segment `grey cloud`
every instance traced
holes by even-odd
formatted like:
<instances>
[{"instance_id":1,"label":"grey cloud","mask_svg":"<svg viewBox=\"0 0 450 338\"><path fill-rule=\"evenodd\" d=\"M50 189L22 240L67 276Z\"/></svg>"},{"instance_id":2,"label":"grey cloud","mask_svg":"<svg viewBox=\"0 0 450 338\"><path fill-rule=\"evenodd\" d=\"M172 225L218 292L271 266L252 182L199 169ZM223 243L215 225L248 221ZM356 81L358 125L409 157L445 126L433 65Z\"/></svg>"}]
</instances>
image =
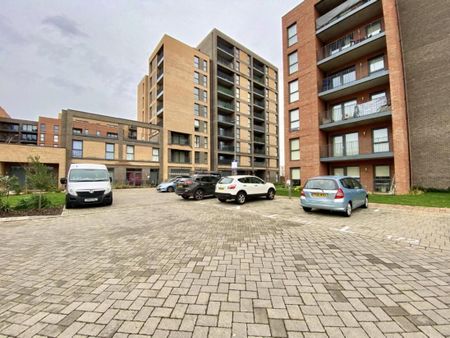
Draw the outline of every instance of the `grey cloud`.
<instances>
[{"instance_id":1,"label":"grey cloud","mask_svg":"<svg viewBox=\"0 0 450 338\"><path fill-rule=\"evenodd\" d=\"M9 23L7 18L3 16L0 15L0 43L4 44L5 43L21 44L25 43L29 40L23 36L20 32L12 27Z\"/></svg>"},{"instance_id":2,"label":"grey cloud","mask_svg":"<svg viewBox=\"0 0 450 338\"><path fill-rule=\"evenodd\" d=\"M85 91L84 87L79 85L72 81L62 78L53 76L48 78L48 81L57 87L62 89L65 90L69 90L75 94L80 94Z\"/></svg>"},{"instance_id":3,"label":"grey cloud","mask_svg":"<svg viewBox=\"0 0 450 338\"><path fill-rule=\"evenodd\" d=\"M88 36L78 28L78 24L74 21L64 16L60 15L54 16L49 16L45 18L42 22L42 24L50 26L56 28L63 36L67 36L71 37L73 36L84 37Z\"/></svg>"}]
</instances>

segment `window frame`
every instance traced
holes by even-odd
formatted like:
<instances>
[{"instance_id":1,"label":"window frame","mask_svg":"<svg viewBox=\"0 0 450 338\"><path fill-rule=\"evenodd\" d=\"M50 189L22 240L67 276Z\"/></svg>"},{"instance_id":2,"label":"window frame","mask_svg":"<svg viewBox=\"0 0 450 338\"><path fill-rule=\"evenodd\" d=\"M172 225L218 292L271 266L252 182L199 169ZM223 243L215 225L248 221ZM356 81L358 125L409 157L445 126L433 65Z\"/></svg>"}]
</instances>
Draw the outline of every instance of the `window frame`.
<instances>
[{"instance_id":1,"label":"window frame","mask_svg":"<svg viewBox=\"0 0 450 338\"><path fill-rule=\"evenodd\" d=\"M115 144L113 143L105 143L105 159L108 160L114 160L115 158ZM112 146L112 151L108 151L108 146ZM110 155L111 155L112 153L112 157L107 156Z\"/></svg>"},{"instance_id":2,"label":"window frame","mask_svg":"<svg viewBox=\"0 0 450 338\"><path fill-rule=\"evenodd\" d=\"M298 50L296 50L288 54L288 74L290 75L297 72L299 69L298 64L299 66L298 57ZM295 60L292 64L291 61L291 57L294 56L295 56ZM294 68L296 69L293 69Z\"/></svg>"},{"instance_id":3,"label":"window frame","mask_svg":"<svg viewBox=\"0 0 450 338\"><path fill-rule=\"evenodd\" d=\"M287 44L289 48L298 42L298 37L297 22L295 22L293 23L287 27L286 32L287 30ZM294 28L294 31L291 31L292 28Z\"/></svg>"},{"instance_id":4,"label":"window frame","mask_svg":"<svg viewBox=\"0 0 450 338\"><path fill-rule=\"evenodd\" d=\"M134 145L126 145L126 160L129 161L133 161L135 157L135 149ZM132 152L129 152L129 149L132 149Z\"/></svg>"},{"instance_id":5,"label":"window frame","mask_svg":"<svg viewBox=\"0 0 450 338\"><path fill-rule=\"evenodd\" d=\"M292 161L296 161L300 160L300 139L298 138L294 138L289 140L289 146L290 160ZM296 141L297 145L297 148L293 149L293 143L294 145Z\"/></svg>"},{"instance_id":6,"label":"window frame","mask_svg":"<svg viewBox=\"0 0 450 338\"><path fill-rule=\"evenodd\" d=\"M290 81L288 84L289 103L291 103L295 102L299 100L299 81L297 78L296 80ZM292 86L295 82L296 84L296 90L292 91L291 84Z\"/></svg>"},{"instance_id":7,"label":"window frame","mask_svg":"<svg viewBox=\"0 0 450 338\"><path fill-rule=\"evenodd\" d=\"M299 108L296 108L289 110L289 125L290 131L296 131L300 130L300 110ZM297 112L297 120L293 120L292 118L292 114L293 112ZM293 124L296 123L299 125L297 127L293 127Z\"/></svg>"}]
</instances>

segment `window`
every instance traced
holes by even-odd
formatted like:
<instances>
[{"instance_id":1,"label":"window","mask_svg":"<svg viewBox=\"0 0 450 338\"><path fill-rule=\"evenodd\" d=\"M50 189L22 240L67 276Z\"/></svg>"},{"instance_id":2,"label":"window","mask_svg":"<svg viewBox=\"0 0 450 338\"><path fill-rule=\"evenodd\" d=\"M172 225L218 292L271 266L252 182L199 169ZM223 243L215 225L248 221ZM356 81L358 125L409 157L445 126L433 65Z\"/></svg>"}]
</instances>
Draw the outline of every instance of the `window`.
<instances>
[{"instance_id":1,"label":"window","mask_svg":"<svg viewBox=\"0 0 450 338\"><path fill-rule=\"evenodd\" d=\"M290 126L290 130L292 131L299 130L299 109L295 109L290 111L289 110Z\"/></svg>"},{"instance_id":2,"label":"window","mask_svg":"<svg viewBox=\"0 0 450 338\"><path fill-rule=\"evenodd\" d=\"M206 150L208 147L208 137L204 137L203 140L203 146Z\"/></svg>"},{"instance_id":3,"label":"window","mask_svg":"<svg viewBox=\"0 0 450 338\"><path fill-rule=\"evenodd\" d=\"M54 135L53 137L53 141L54 143L58 143L59 141L59 136L58 135Z\"/></svg>"},{"instance_id":4,"label":"window","mask_svg":"<svg viewBox=\"0 0 450 338\"><path fill-rule=\"evenodd\" d=\"M334 168L333 171L333 175L338 176L345 176L345 168Z\"/></svg>"},{"instance_id":5,"label":"window","mask_svg":"<svg viewBox=\"0 0 450 338\"><path fill-rule=\"evenodd\" d=\"M76 135L81 135L82 133L82 129L78 128L73 128L73 134Z\"/></svg>"},{"instance_id":6,"label":"window","mask_svg":"<svg viewBox=\"0 0 450 338\"><path fill-rule=\"evenodd\" d=\"M42 133L40 135L40 142L45 142L45 135L46 134Z\"/></svg>"},{"instance_id":7,"label":"window","mask_svg":"<svg viewBox=\"0 0 450 338\"><path fill-rule=\"evenodd\" d=\"M388 130L387 128L384 128L380 129L374 129L373 132L373 149L374 153L385 152L389 152L389 141Z\"/></svg>"},{"instance_id":8,"label":"window","mask_svg":"<svg viewBox=\"0 0 450 338\"><path fill-rule=\"evenodd\" d=\"M118 138L118 134L117 133L107 132L107 138L117 139Z\"/></svg>"},{"instance_id":9,"label":"window","mask_svg":"<svg viewBox=\"0 0 450 338\"><path fill-rule=\"evenodd\" d=\"M199 88L194 88L194 99L198 101L199 99L200 101L200 92Z\"/></svg>"},{"instance_id":10,"label":"window","mask_svg":"<svg viewBox=\"0 0 450 338\"><path fill-rule=\"evenodd\" d=\"M381 21L377 21L370 24L366 27L366 30L367 38L369 38L378 34L381 33L382 28L381 27Z\"/></svg>"},{"instance_id":11,"label":"window","mask_svg":"<svg viewBox=\"0 0 450 338\"><path fill-rule=\"evenodd\" d=\"M171 144L184 145L190 145L190 138L188 134L179 133L175 132L171 132L170 135L171 136L170 141Z\"/></svg>"},{"instance_id":12,"label":"window","mask_svg":"<svg viewBox=\"0 0 450 338\"><path fill-rule=\"evenodd\" d=\"M159 149L155 148L153 149L152 150L152 161L159 162Z\"/></svg>"},{"instance_id":13,"label":"window","mask_svg":"<svg viewBox=\"0 0 450 338\"><path fill-rule=\"evenodd\" d=\"M294 24L293 24L287 28L287 29L288 47L293 45L293 44L297 43L297 27L295 22Z\"/></svg>"},{"instance_id":14,"label":"window","mask_svg":"<svg viewBox=\"0 0 450 338\"><path fill-rule=\"evenodd\" d=\"M195 131L198 131L196 132L200 131L200 121L196 119L194 121L194 125Z\"/></svg>"},{"instance_id":15,"label":"window","mask_svg":"<svg viewBox=\"0 0 450 338\"><path fill-rule=\"evenodd\" d=\"M300 158L300 150L299 139L291 139L290 142L290 160L299 160Z\"/></svg>"},{"instance_id":16,"label":"window","mask_svg":"<svg viewBox=\"0 0 450 338\"><path fill-rule=\"evenodd\" d=\"M206 72L207 70L207 62L208 61L204 60L202 62L202 70Z\"/></svg>"},{"instance_id":17,"label":"window","mask_svg":"<svg viewBox=\"0 0 450 338\"><path fill-rule=\"evenodd\" d=\"M54 125L53 128L53 132L54 134L58 134L59 132L59 125Z\"/></svg>"},{"instance_id":18,"label":"window","mask_svg":"<svg viewBox=\"0 0 450 338\"><path fill-rule=\"evenodd\" d=\"M328 90L342 86L348 83L350 83L356 81L356 72L354 67L350 67L350 68L336 74L332 75L327 79L325 79L325 86L324 90Z\"/></svg>"},{"instance_id":19,"label":"window","mask_svg":"<svg viewBox=\"0 0 450 338\"><path fill-rule=\"evenodd\" d=\"M203 96L202 94L202 99L205 103L207 100L207 91L202 91Z\"/></svg>"},{"instance_id":20,"label":"window","mask_svg":"<svg viewBox=\"0 0 450 338\"><path fill-rule=\"evenodd\" d=\"M296 51L288 55L289 73L290 74L291 74L298 71L298 52Z\"/></svg>"},{"instance_id":21,"label":"window","mask_svg":"<svg viewBox=\"0 0 450 338\"><path fill-rule=\"evenodd\" d=\"M194 56L194 67L198 69L199 68L199 64L200 60L197 56Z\"/></svg>"},{"instance_id":22,"label":"window","mask_svg":"<svg viewBox=\"0 0 450 338\"><path fill-rule=\"evenodd\" d=\"M387 104L387 99L386 92L381 92L377 93L371 94L371 100L379 102L380 105L384 105Z\"/></svg>"},{"instance_id":23,"label":"window","mask_svg":"<svg viewBox=\"0 0 450 338\"><path fill-rule=\"evenodd\" d=\"M300 168L290 168L291 174L290 176L291 180L293 186L297 186L301 185L301 172Z\"/></svg>"},{"instance_id":24,"label":"window","mask_svg":"<svg viewBox=\"0 0 450 338\"><path fill-rule=\"evenodd\" d=\"M75 158L82 158L83 156L83 141L73 140L72 143L72 157Z\"/></svg>"},{"instance_id":25,"label":"window","mask_svg":"<svg viewBox=\"0 0 450 338\"><path fill-rule=\"evenodd\" d=\"M240 115L236 115L236 125L239 126L240 124Z\"/></svg>"},{"instance_id":26,"label":"window","mask_svg":"<svg viewBox=\"0 0 450 338\"><path fill-rule=\"evenodd\" d=\"M239 152L237 153L241 152L240 147L240 142L236 142L236 152Z\"/></svg>"},{"instance_id":27,"label":"window","mask_svg":"<svg viewBox=\"0 0 450 338\"><path fill-rule=\"evenodd\" d=\"M126 151L127 149L126 159L129 160L134 160L134 146L127 145Z\"/></svg>"},{"instance_id":28,"label":"window","mask_svg":"<svg viewBox=\"0 0 450 338\"><path fill-rule=\"evenodd\" d=\"M100 131L96 131L96 136L99 137L101 136L101 132Z\"/></svg>"},{"instance_id":29,"label":"window","mask_svg":"<svg viewBox=\"0 0 450 338\"><path fill-rule=\"evenodd\" d=\"M359 154L359 144L358 133L351 133L345 135L335 136L333 137L332 148L332 152L333 150L332 156L336 157L345 156L350 156Z\"/></svg>"},{"instance_id":30,"label":"window","mask_svg":"<svg viewBox=\"0 0 450 338\"><path fill-rule=\"evenodd\" d=\"M200 108L199 104L194 104L194 114L195 116L199 116L200 114Z\"/></svg>"},{"instance_id":31,"label":"window","mask_svg":"<svg viewBox=\"0 0 450 338\"><path fill-rule=\"evenodd\" d=\"M350 167L346 167L347 171L346 175L354 178L359 179L360 177L360 168L357 166L352 166Z\"/></svg>"},{"instance_id":32,"label":"window","mask_svg":"<svg viewBox=\"0 0 450 338\"><path fill-rule=\"evenodd\" d=\"M40 130L43 134L44 133L46 132L46 124L42 123L41 125L40 123Z\"/></svg>"},{"instance_id":33,"label":"window","mask_svg":"<svg viewBox=\"0 0 450 338\"><path fill-rule=\"evenodd\" d=\"M203 117L207 117L207 106L202 106L204 105L200 106L201 116Z\"/></svg>"},{"instance_id":34,"label":"window","mask_svg":"<svg viewBox=\"0 0 450 338\"><path fill-rule=\"evenodd\" d=\"M240 139L240 128L237 128L236 131L236 138L239 139Z\"/></svg>"},{"instance_id":35,"label":"window","mask_svg":"<svg viewBox=\"0 0 450 338\"><path fill-rule=\"evenodd\" d=\"M252 146L249 142L248 144L248 153L250 154L252 151Z\"/></svg>"},{"instance_id":36,"label":"window","mask_svg":"<svg viewBox=\"0 0 450 338\"><path fill-rule=\"evenodd\" d=\"M236 88L235 91L236 98L240 98L240 89L238 88Z\"/></svg>"},{"instance_id":37,"label":"window","mask_svg":"<svg viewBox=\"0 0 450 338\"><path fill-rule=\"evenodd\" d=\"M195 136L195 146L196 148L200 148L200 136Z\"/></svg>"},{"instance_id":38,"label":"window","mask_svg":"<svg viewBox=\"0 0 450 338\"><path fill-rule=\"evenodd\" d=\"M87 129L85 129L84 132L85 135L89 135L89 130Z\"/></svg>"},{"instance_id":39,"label":"window","mask_svg":"<svg viewBox=\"0 0 450 338\"><path fill-rule=\"evenodd\" d=\"M385 68L384 61L384 56L380 56L371 60L369 60L369 73L371 74L384 69Z\"/></svg>"},{"instance_id":40,"label":"window","mask_svg":"<svg viewBox=\"0 0 450 338\"><path fill-rule=\"evenodd\" d=\"M349 101L335 105L333 106L331 110L332 116L332 121L341 121L341 120L354 117L355 112L356 110L355 109L357 105L357 101L355 100L351 100L353 101Z\"/></svg>"},{"instance_id":41,"label":"window","mask_svg":"<svg viewBox=\"0 0 450 338\"><path fill-rule=\"evenodd\" d=\"M382 165L378 166L375 166L374 188L375 192L382 192L384 193L390 191L391 186L390 167L387 165Z\"/></svg>"},{"instance_id":42,"label":"window","mask_svg":"<svg viewBox=\"0 0 450 338\"><path fill-rule=\"evenodd\" d=\"M208 76L204 75L202 77L202 85L205 87L207 87L207 77Z\"/></svg>"},{"instance_id":43,"label":"window","mask_svg":"<svg viewBox=\"0 0 450 338\"><path fill-rule=\"evenodd\" d=\"M296 80L289 83L289 101L290 103L299 100L299 95L298 80Z\"/></svg>"},{"instance_id":44,"label":"window","mask_svg":"<svg viewBox=\"0 0 450 338\"><path fill-rule=\"evenodd\" d=\"M105 159L110 160L114 160L114 155L115 145L110 143L106 143L105 148Z\"/></svg>"},{"instance_id":45,"label":"window","mask_svg":"<svg viewBox=\"0 0 450 338\"><path fill-rule=\"evenodd\" d=\"M194 72L194 82L195 84L199 84L200 82L199 78L199 74L198 72Z\"/></svg>"}]
</instances>

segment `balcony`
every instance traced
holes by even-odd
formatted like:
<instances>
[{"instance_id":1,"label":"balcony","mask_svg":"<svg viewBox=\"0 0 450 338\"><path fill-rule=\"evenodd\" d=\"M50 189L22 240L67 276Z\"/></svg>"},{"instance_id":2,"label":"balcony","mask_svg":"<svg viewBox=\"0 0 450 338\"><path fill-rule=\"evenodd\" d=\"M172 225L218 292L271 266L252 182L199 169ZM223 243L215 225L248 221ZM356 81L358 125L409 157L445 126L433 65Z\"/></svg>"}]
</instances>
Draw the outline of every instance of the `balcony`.
<instances>
[{"instance_id":1,"label":"balcony","mask_svg":"<svg viewBox=\"0 0 450 338\"><path fill-rule=\"evenodd\" d=\"M325 145L320 147L320 161L328 163L333 162L350 161L361 160L382 159L393 158L393 153L390 146L389 142L379 143L373 145L371 151L361 151L359 141L350 141L352 142L338 143ZM373 140L376 142L378 140Z\"/></svg>"},{"instance_id":2,"label":"balcony","mask_svg":"<svg viewBox=\"0 0 450 338\"><path fill-rule=\"evenodd\" d=\"M226 102L222 101L218 101L217 106L221 109L230 112L234 112L234 105L231 103Z\"/></svg>"},{"instance_id":3,"label":"balcony","mask_svg":"<svg viewBox=\"0 0 450 338\"><path fill-rule=\"evenodd\" d=\"M254 149L254 153L257 154L261 155L265 155L265 151L264 147L260 148L255 147Z\"/></svg>"},{"instance_id":4,"label":"balcony","mask_svg":"<svg viewBox=\"0 0 450 338\"><path fill-rule=\"evenodd\" d=\"M361 27L333 42L328 44L319 50L318 55L318 67L323 71L329 71L333 69L336 69L352 61L359 59L365 55L369 55L386 46L386 38L383 21L380 19Z\"/></svg>"},{"instance_id":5,"label":"balcony","mask_svg":"<svg viewBox=\"0 0 450 338\"><path fill-rule=\"evenodd\" d=\"M218 69L217 74L218 79L224 81L229 84L233 84L234 86L234 76L230 74L228 74Z\"/></svg>"},{"instance_id":6,"label":"balcony","mask_svg":"<svg viewBox=\"0 0 450 338\"><path fill-rule=\"evenodd\" d=\"M356 105L347 109L332 109L327 111L322 114L320 129L324 131L332 131L346 128L350 125L354 126L359 125L363 125L387 120L391 118L392 114L390 103L385 99L379 99Z\"/></svg>"},{"instance_id":7,"label":"balcony","mask_svg":"<svg viewBox=\"0 0 450 338\"><path fill-rule=\"evenodd\" d=\"M260 73L264 75L265 73L265 68L263 64L261 64L254 62L253 66L254 70L255 70Z\"/></svg>"},{"instance_id":8,"label":"balcony","mask_svg":"<svg viewBox=\"0 0 450 338\"><path fill-rule=\"evenodd\" d=\"M233 98L234 100L234 95L235 95L234 91L230 88L225 87L220 85L218 85L217 88L217 92L223 96L227 97L228 98Z\"/></svg>"},{"instance_id":9,"label":"balcony","mask_svg":"<svg viewBox=\"0 0 450 338\"><path fill-rule=\"evenodd\" d=\"M163 111L163 102L158 102L157 106L157 110L156 114L157 116L161 114Z\"/></svg>"},{"instance_id":10,"label":"balcony","mask_svg":"<svg viewBox=\"0 0 450 338\"><path fill-rule=\"evenodd\" d=\"M234 48L232 46L228 45L224 42L220 42L218 41L217 45L217 49L220 51L225 53L231 56L232 57L234 57Z\"/></svg>"},{"instance_id":11,"label":"balcony","mask_svg":"<svg viewBox=\"0 0 450 338\"><path fill-rule=\"evenodd\" d=\"M265 140L264 137L259 137L255 136L253 140L254 143L265 144Z\"/></svg>"},{"instance_id":12,"label":"balcony","mask_svg":"<svg viewBox=\"0 0 450 338\"><path fill-rule=\"evenodd\" d=\"M230 117L222 115L218 115L218 124L220 124L234 126L234 119Z\"/></svg>"},{"instance_id":13,"label":"balcony","mask_svg":"<svg viewBox=\"0 0 450 338\"><path fill-rule=\"evenodd\" d=\"M265 97L265 93L264 89L260 89L256 87L253 87L253 93L259 96L264 98Z\"/></svg>"},{"instance_id":14,"label":"balcony","mask_svg":"<svg viewBox=\"0 0 450 338\"><path fill-rule=\"evenodd\" d=\"M320 17L316 21L316 36L322 41L329 41L351 29L360 25L374 17L382 14L382 6L380 0L347 0Z\"/></svg>"},{"instance_id":15,"label":"balcony","mask_svg":"<svg viewBox=\"0 0 450 338\"><path fill-rule=\"evenodd\" d=\"M157 89L157 98L159 98L163 93L163 85L158 84Z\"/></svg>"},{"instance_id":16,"label":"balcony","mask_svg":"<svg viewBox=\"0 0 450 338\"><path fill-rule=\"evenodd\" d=\"M258 119L262 121L265 121L265 115L264 113L254 112L253 116L255 118L253 119Z\"/></svg>"},{"instance_id":17,"label":"balcony","mask_svg":"<svg viewBox=\"0 0 450 338\"><path fill-rule=\"evenodd\" d=\"M218 150L224 152L234 152L234 147L233 145L229 145L221 144L220 146L219 144Z\"/></svg>"},{"instance_id":18,"label":"balcony","mask_svg":"<svg viewBox=\"0 0 450 338\"><path fill-rule=\"evenodd\" d=\"M265 101L263 100L254 99L253 103L255 107L256 106L260 108L263 109L264 109L265 105Z\"/></svg>"},{"instance_id":19,"label":"balcony","mask_svg":"<svg viewBox=\"0 0 450 338\"><path fill-rule=\"evenodd\" d=\"M254 167L264 167L266 166L266 162L267 161L263 160L258 159L260 160L255 159L253 162Z\"/></svg>"},{"instance_id":20,"label":"balcony","mask_svg":"<svg viewBox=\"0 0 450 338\"><path fill-rule=\"evenodd\" d=\"M265 132L265 127L263 126L258 125L254 125L253 127L254 131L261 132L265 133L263 132Z\"/></svg>"},{"instance_id":21,"label":"balcony","mask_svg":"<svg viewBox=\"0 0 450 338\"><path fill-rule=\"evenodd\" d=\"M262 85L265 85L264 76L259 75L256 73L254 73L253 76L253 80L257 82Z\"/></svg>"},{"instance_id":22,"label":"balcony","mask_svg":"<svg viewBox=\"0 0 450 338\"><path fill-rule=\"evenodd\" d=\"M233 160L232 158L220 158L219 156L218 164L223 166L227 165L226 166L232 165L231 164Z\"/></svg>"},{"instance_id":23,"label":"balcony","mask_svg":"<svg viewBox=\"0 0 450 338\"><path fill-rule=\"evenodd\" d=\"M354 69L348 69L325 78L323 81L322 89L318 96L323 100L327 101L337 99L337 98L352 94L385 84L389 83L389 72L387 69L383 69L367 74L360 74L357 76Z\"/></svg>"},{"instance_id":24,"label":"balcony","mask_svg":"<svg viewBox=\"0 0 450 338\"><path fill-rule=\"evenodd\" d=\"M219 128L218 135L219 138L228 139L233 139L235 138L234 134L235 133L231 131L231 132L221 128Z\"/></svg>"},{"instance_id":25,"label":"balcony","mask_svg":"<svg viewBox=\"0 0 450 338\"><path fill-rule=\"evenodd\" d=\"M228 68L232 70L234 70L234 65L233 61L231 61L222 56L218 56L217 59L217 60L219 64Z\"/></svg>"}]
</instances>

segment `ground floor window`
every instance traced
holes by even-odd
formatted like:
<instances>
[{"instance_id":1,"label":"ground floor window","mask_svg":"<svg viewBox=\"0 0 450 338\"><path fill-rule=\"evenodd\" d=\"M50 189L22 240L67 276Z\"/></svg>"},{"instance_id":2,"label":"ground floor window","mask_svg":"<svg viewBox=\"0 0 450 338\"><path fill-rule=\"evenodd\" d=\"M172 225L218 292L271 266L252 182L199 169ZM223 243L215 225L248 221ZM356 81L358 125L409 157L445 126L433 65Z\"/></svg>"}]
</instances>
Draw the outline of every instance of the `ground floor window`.
<instances>
[{"instance_id":1,"label":"ground floor window","mask_svg":"<svg viewBox=\"0 0 450 338\"><path fill-rule=\"evenodd\" d=\"M336 176L349 176L354 178L358 180L360 179L360 170L359 166L349 166L347 167L336 167L332 169L332 174Z\"/></svg>"},{"instance_id":2,"label":"ground floor window","mask_svg":"<svg viewBox=\"0 0 450 338\"><path fill-rule=\"evenodd\" d=\"M375 166L374 171L374 191L376 192L380 192L385 193L390 191L392 179L391 181L390 165L378 165L380 166Z\"/></svg>"},{"instance_id":3,"label":"ground floor window","mask_svg":"<svg viewBox=\"0 0 450 338\"><path fill-rule=\"evenodd\" d=\"M142 180L142 169L127 168L126 171L126 176L127 184L129 185L138 186L142 185L143 181Z\"/></svg>"},{"instance_id":4,"label":"ground floor window","mask_svg":"<svg viewBox=\"0 0 450 338\"><path fill-rule=\"evenodd\" d=\"M291 168L291 182L292 186L300 186L301 184L301 172L300 168Z\"/></svg>"}]
</instances>

